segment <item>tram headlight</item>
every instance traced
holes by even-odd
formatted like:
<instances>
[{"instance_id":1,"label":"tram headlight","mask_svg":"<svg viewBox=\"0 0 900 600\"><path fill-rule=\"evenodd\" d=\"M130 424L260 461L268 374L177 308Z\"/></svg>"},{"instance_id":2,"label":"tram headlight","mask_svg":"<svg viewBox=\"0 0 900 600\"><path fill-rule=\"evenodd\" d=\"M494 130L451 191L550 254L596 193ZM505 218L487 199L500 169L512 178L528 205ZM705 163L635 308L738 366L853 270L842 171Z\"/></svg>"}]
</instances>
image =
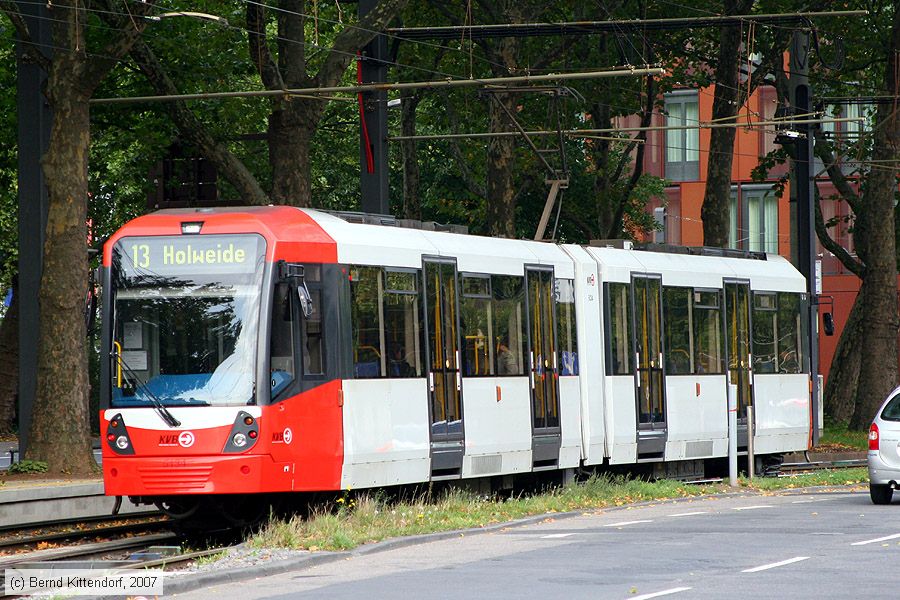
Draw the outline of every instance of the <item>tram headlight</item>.
<instances>
[{"instance_id":1,"label":"tram headlight","mask_svg":"<svg viewBox=\"0 0 900 600\"><path fill-rule=\"evenodd\" d=\"M129 441L127 437L121 434L116 440L116 445L119 449L123 450L127 449L129 445Z\"/></svg>"},{"instance_id":2,"label":"tram headlight","mask_svg":"<svg viewBox=\"0 0 900 600\"><path fill-rule=\"evenodd\" d=\"M236 433L232 438L232 443L237 447L243 447L246 445L247 441L246 435L242 433Z\"/></svg>"}]
</instances>

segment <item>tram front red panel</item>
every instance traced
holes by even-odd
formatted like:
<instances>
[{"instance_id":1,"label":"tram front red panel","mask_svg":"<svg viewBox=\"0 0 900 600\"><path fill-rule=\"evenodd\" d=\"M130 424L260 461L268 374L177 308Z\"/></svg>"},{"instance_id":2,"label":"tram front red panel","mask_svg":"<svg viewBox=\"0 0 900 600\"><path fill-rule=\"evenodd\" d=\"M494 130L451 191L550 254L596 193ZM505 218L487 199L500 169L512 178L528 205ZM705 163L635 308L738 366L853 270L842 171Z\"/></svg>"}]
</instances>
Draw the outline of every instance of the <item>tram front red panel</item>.
<instances>
[{"instance_id":1,"label":"tram front red panel","mask_svg":"<svg viewBox=\"0 0 900 600\"><path fill-rule=\"evenodd\" d=\"M222 453L231 426L218 426L210 420L209 427L191 427L150 429L145 427L128 427L129 418L138 409L152 420L158 419L152 408L118 410L114 408L101 412L101 422L105 425L114 414L124 413L124 420L135 451L134 455L117 455L107 444L103 444L103 467L106 495L155 496L192 494L226 494L304 491L331 491L340 489L343 458L343 421L340 380L334 380L276 404L263 407L258 422L261 439L244 453L234 454ZM177 440L183 431L190 431L193 442L190 448L164 443L170 438ZM221 407L194 407L191 411L214 414L223 412Z\"/></svg>"}]
</instances>

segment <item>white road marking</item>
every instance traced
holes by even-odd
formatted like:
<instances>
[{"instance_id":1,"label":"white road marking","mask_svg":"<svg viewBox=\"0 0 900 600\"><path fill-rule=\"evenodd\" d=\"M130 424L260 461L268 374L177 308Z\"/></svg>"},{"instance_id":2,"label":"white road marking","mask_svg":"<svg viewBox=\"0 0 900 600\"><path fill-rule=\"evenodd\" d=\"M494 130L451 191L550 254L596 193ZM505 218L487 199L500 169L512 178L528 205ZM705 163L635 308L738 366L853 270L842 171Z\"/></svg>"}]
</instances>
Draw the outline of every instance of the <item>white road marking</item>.
<instances>
[{"instance_id":1,"label":"white road marking","mask_svg":"<svg viewBox=\"0 0 900 600\"><path fill-rule=\"evenodd\" d=\"M770 508L773 506L769 505L757 505L753 506L739 507L734 507L733 510L737 511L750 510L766 508Z\"/></svg>"},{"instance_id":2,"label":"white road marking","mask_svg":"<svg viewBox=\"0 0 900 600\"><path fill-rule=\"evenodd\" d=\"M649 523L654 522L651 520L636 520L632 521L627 521L609 524L606 524L605 527L612 527L623 526L627 525L645 523Z\"/></svg>"},{"instance_id":3,"label":"white road marking","mask_svg":"<svg viewBox=\"0 0 900 600\"><path fill-rule=\"evenodd\" d=\"M753 573L770 569L806 560L811 557L800 556L789 559L782 561L748 569L741 571L744 573Z\"/></svg>"},{"instance_id":4,"label":"white road marking","mask_svg":"<svg viewBox=\"0 0 900 600\"><path fill-rule=\"evenodd\" d=\"M648 600L650 599L691 590L691 587L679 587L666 590L662 591L638 596L629 596L629 600Z\"/></svg>"},{"instance_id":5,"label":"white road marking","mask_svg":"<svg viewBox=\"0 0 900 600\"><path fill-rule=\"evenodd\" d=\"M826 498L814 498L816 499L798 500L792 501L793 504L801 504L819 502L823 502L829 500Z\"/></svg>"},{"instance_id":6,"label":"white road marking","mask_svg":"<svg viewBox=\"0 0 900 600\"><path fill-rule=\"evenodd\" d=\"M850 544L853 546L860 546L889 540L893 539L900 538L900 534L895 534L887 536L870 540L863 541L857 542Z\"/></svg>"},{"instance_id":7,"label":"white road marking","mask_svg":"<svg viewBox=\"0 0 900 600\"><path fill-rule=\"evenodd\" d=\"M541 539L552 539L570 537L568 536L575 535L572 533L559 533L555 534L550 534L542 536L541 535Z\"/></svg>"},{"instance_id":8,"label":"white road marking","mask_svg":"<svg viewBox=\"0 0 900 600\"><path fill-rule=\"evenodd\" d=\"M693 512L691 512L679 513L670 515L668 516L675 517L692 516L697 515L708 514L709 511L697 511Z\"/></svg>"}]
</instances>

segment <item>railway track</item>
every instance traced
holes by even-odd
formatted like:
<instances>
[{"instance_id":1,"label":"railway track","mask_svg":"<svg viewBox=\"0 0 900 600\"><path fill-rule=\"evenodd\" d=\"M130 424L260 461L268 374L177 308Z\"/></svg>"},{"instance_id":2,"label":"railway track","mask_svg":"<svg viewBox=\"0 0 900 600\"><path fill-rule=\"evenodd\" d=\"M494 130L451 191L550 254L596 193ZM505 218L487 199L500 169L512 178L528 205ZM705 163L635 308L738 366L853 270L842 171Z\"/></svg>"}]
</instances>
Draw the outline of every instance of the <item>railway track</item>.
<instances>
[{"instance_id":1,"label":"railway track","mask_svg":"<svg viewBox=\"0 0 900 600\"><path fill-rule=\"evenodd\" d=\"M786 463L782 463L777 469L773 476L786 477L823 470L835 470L842 469L867 467L867 459L849 459L847 460L825 461L817 461Z\"/></svg>"},{"instance_id":2,"label":"railway track","mask_svg":"<svg viewBox=\"0 0 900 600\"><path fill-rule=\"evenodd\" d=\"M88 559L102 557L109 561L122 562L136 549L146 549L156 545L179 540L179 536L171 532L159 533L95 542L35 550L6 556L0 559L0 570L13 567L21 567L40 563L42 567L47 562L78 560L79 564ZM89 562L105 562L98 559Z\"/></svg>"},{"instance_id":3,"label":"railway track","mask_svg":"<svg viewBox=\"0 0 900 600\"><path fill-rule=\"evenodd\" d=\"M20 553L24 551L49 547L55 544L93 538L99 538L109 536L125 536L136 533L171 528L171 520L157 515L139 518L113 518L109 517L74 521L61 521L47 524L40 527L16 528L8 527L0 530L0 559L4 555Z\"/></svg>"}]
</instances>

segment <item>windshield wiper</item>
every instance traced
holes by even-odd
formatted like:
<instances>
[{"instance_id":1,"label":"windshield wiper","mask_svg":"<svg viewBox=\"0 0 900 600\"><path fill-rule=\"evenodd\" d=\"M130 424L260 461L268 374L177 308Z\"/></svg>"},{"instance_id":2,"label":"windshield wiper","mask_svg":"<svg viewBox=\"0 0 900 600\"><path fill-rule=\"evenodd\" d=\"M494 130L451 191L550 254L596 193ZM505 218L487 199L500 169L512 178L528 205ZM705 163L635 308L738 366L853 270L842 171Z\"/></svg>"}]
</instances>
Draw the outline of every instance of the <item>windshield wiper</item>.
<instances>
[{"instance_id":1,"label":"windshield wiper","mask_svg":"<svg viewBox=\"0 0 900 600\"><path fill-rule=\"evenodd\" d=\"M122 366L128 375L143 391L150 400L156 411L164 421L171 427L179 427L181 423L163 404L160 400L149 388L139 375L137 375L134 370L129 367L119 353L115 352L114 353L120 366Z\"/></svg>"}]
</instances>

